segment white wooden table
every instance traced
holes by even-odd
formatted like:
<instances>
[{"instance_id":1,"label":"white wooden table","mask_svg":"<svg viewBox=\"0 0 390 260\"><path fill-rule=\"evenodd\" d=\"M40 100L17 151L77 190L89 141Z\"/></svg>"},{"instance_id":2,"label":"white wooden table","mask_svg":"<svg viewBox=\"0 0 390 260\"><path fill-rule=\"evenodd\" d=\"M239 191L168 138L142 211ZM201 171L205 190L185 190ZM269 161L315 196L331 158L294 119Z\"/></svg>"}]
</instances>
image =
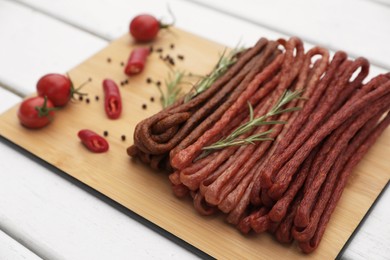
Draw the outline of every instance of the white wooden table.
<instances>
[{"instance_id":1,"label":"white wooden table","mask_svg":"<svg viewBox=\"0 0 390 260\"><path fill-rule=\"evenodd\" d=\"M36 82L40 76L50 72L64 73L105 46L112 40L126 33L130 19L137 14L145 12L169 19L167 5L175 12L177 26L206 38L231 46L240 42L246 45L252 44L261 36L272 38L295 35L301 37L309 46L319 44L333 50L346 50L352 57L365 56L372 62L372 75L390 70L390 0L332 0L322 1L298 0L294 1L282 0L267 1L251 0L229 1L184 0L144 1L126 0L17 0L0 0L0 113L22 100L25 96L34 92ZM4 141L0 141L0 259L197 259L197 255L148 226L131 217L129 213L88 189L59 174L53 169L41 164ZM341 255L342 259L390 259L390 191L388 187Z\"/></svg>"}]
</instances>

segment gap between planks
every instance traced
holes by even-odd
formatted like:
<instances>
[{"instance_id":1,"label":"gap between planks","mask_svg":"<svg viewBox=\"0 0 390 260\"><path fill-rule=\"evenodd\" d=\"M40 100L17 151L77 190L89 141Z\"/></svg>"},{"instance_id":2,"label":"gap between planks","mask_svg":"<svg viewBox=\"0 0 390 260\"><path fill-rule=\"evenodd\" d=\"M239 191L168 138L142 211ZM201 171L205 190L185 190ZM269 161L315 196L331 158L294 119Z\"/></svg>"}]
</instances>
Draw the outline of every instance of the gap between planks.
<instances>
[{"instance_id":1,"label":"gap between planks","mask_svg":"<svg viewBox=\"0 0 390 260\"><path fill-rule=\"evenodd\" d=\"M7 84L3 83L5 82L0 81L0 88L2 88L22 98L23 98L27 95L25 95L21 92L20 92Z\"/></svg>"},{"instance_id":2,"label":"gap between planks","mask_svg":"<svg viewBox=\"0 0 390 260\"><path fill-rule=\"evenodd\" d=\"M363 0L365 1L373 3L379 5L384 6L388 8L390 7L390 1L388 0Z\"/></svg>"},{"instance_id":3,"label":"gap between planks","mask_svg":"<svg viewBox=\"0 0 390 260\"><path fill-rule=\"evenodd\" d=\"M15 241L32 253L34 255L42 259L51 259L48 257L46 257L36 250L30 246L24 241L23 240L18 238L12 231L7 228L0 222L0 232L2 232L13 240Z\"/></svg>"}]
</instances>

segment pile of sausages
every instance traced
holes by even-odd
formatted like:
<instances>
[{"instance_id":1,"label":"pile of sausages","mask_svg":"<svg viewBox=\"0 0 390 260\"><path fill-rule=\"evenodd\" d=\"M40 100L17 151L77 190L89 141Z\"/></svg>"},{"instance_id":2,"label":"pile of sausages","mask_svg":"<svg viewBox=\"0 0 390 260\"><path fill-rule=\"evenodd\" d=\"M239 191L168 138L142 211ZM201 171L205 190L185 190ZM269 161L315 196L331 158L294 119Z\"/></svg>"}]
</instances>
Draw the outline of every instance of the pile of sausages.
<instances>
[{"instance_id":1,"label":"pile of sausages","mask_svg":"<svg viewBox=\"0 0 390 260\"><path fill-rule=\"evenodd\" d=\"M194 206L201 214L208 215L218 213L226 214L226 220L244 233L252 231L257 233L268 232L273 234L277 240L283 243L290 243L295 240L304 253L313 252L318 246L331 216L353 169L390 123L390 73L376 76L366 83L370 63L364 58L350 59L345 52L339 51L331 57L326 49L317 46L305 52L301 39L294 37L287 40L270 41L262 38L253 46L240 54L236 63L207 90L185 103L184 99L137 124L134 134L134 144L126 150L130 156L136 157L153 168L168 170L174 193L180 197L189 195L193 198ZM273 129L269 136L274 141L264 141L238 146L233 146L207 153L203 149L228 135L238 127L249 120L248 102L252 105L255 117L265 115L280 99L286 90L302 92L302 97L287 104L286 108L301 107L300 111L279 114L266 119L270 121L285 121L285 124L266 124L258 126L243 134L240 139Z\"/></svg>"}]
</instances>

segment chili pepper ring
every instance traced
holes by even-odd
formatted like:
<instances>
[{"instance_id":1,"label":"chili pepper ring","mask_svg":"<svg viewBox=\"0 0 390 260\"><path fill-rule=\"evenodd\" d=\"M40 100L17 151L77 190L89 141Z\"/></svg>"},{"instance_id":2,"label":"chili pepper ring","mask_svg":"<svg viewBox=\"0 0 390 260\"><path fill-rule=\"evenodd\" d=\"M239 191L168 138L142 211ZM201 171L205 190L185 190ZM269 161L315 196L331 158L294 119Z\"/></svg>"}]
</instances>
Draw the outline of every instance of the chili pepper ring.
<instances>
[{"instance_id":1,"label":"chili pepper ring","mask_svg":"<svg viewBox=\"0 0 390 260\"><path fill-rule=\"evenodd\" d=\"M87 148L89 150L92 152L97 153L102 153L108 151L109 147L109 145L105 138L92 131L87 129L83 129L78 132L78 136L82 142Z\"/></svg>"},{"instance_id":2,"label":"chili pepper ring","mask_svg":"<svg viewBox=\"0 0 390 260\"><path fill-rule=\"evenodd\" d=\"M128 76L130 76L138 74L142 72L144 68L146 61L147 58L150 52L149 48L141 47L139 48L135 48L131 53L124 71Z\"/></svg>"}]
</instances>

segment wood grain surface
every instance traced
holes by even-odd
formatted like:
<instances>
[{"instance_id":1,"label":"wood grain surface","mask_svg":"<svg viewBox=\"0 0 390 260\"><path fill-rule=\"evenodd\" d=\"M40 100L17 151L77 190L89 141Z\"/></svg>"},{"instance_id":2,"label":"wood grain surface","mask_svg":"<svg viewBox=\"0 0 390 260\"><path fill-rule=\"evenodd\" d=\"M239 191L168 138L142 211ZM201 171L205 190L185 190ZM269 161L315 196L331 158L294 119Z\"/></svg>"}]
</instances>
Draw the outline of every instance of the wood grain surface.
<instances>
[{"instance_id":1,"label":"wood grain surface","mask_svg":"<svg viewBox=\"0 0 390 260\"><path fill-rule=\"evenodd\" d=\"M76 87L91 76L92 82L82 89L89 94L90 102L73 102L56 113L56 117L52 124L40 130L29 130L20 125L16 116L18 105L12 108L0 116L0 135L8 139L70 175L85 183L131 210L214 257L235 259L240 258L303 258L324 259L335 258L338 253L388 180L390 175L390 163L387 158L390 153L390 130L386 131L355 170L332 217L319 249L310 255L302 255L295 245L285 246L280 244L267 234L243 236L236 229L225 222L223 215L207 217L200 216L193 208L190 200L180 200L173 196L168 179L165 173L153 171L140 163L129 158L126 153L126 148L132 144L132 134L135 126L140 120L153 114L160 110L158 89L152 84L146 84L146 77L163 82L170 70L155 51L149 58L146 69L142 74L129 78L123 73L123 68L120 63L126 61L130 52L135 46L129 36L126 35L113 42L107 47L69 72ZM173 28L161 34L153 44L155 49L159 47L163 49L162 55L168 54L175 58L180 53L185 57L183 61L176 59L176 68L197 74L206 74L216 62L225 47L177 29ZM123 114L119 120L110 120L105 116L103 104L102 79L110 78L119 83L128 78L129 84L120 87L123 100ZM110 144L109 152L102 154L91 154L80 142L77 137L77 132L85 127L101 134L105 131L109 133L107 139ZM126 142L121 140L122 134L127 136ZM147 105L147 110L142 108L143 103ZM153 95L155 102L149 101ZM172 42L176 47L170 49ZM95 101L95 96L99 96L99 100Z\"/></svg>"}]
</instances>

